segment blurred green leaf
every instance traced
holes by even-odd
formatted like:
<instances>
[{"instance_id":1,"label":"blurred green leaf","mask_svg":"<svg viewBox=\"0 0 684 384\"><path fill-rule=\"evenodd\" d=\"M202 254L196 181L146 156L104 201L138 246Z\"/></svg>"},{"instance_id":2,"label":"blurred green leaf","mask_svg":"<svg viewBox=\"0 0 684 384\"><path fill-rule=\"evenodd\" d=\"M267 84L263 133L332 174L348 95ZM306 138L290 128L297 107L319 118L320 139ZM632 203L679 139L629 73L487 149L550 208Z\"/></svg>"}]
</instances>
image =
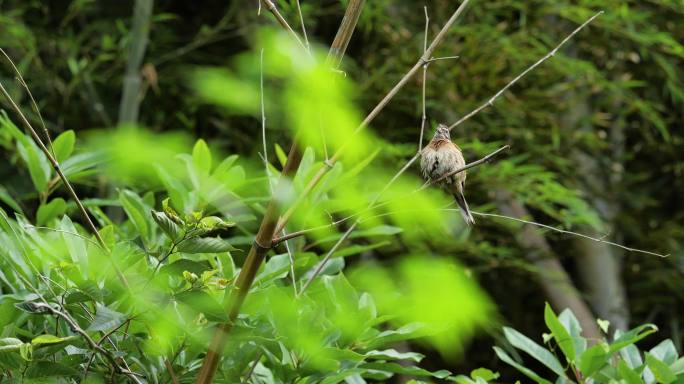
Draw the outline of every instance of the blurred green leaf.
<instances>
[{"instance_id":1,"label":"blurred green leaf","mask_svg":"<svg viewBox=\"0 0 684 384\"><path fill-rule=\"evenodd\" d=\"M68 130L63 132L53 140L52 145L52 150L54 151L54 155L57 161L61 163L70 157L74 149L75 142L76 138L73 130Z\"/></svg>"},{"instance_id":2,"label":"blurred green leaf","mask_svg":"<svg viewBox=\"0 0 684 384\"><path fill-rule=\"evenodd\" d=\"M39 226L45 225L54 219L65 213L67 209L67 205L63 198L54 198L48 203L40 205L37 211L36 218L36 224Z\"/></svg>"}]
</instances>

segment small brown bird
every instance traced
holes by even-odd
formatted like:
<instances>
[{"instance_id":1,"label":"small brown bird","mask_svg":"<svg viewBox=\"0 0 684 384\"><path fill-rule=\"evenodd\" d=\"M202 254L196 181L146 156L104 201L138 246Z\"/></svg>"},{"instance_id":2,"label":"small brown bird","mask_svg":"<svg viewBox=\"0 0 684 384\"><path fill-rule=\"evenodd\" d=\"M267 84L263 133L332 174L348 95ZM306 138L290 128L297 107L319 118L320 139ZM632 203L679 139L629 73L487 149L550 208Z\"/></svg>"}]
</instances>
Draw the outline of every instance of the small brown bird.
<instances>
[{"instance_id":1,"label":"small brown bird","mask_svg":"<svg viewBox=\"0 0 684 384\"><path fill-rule=\"evenodd\" d=\"M421 169L424 177L429 180L437 180L447 174L465 166L465 160L459 147L451 141L449 128L445 124L440 124L437 129L434 136L428 145L421 151ZM464 171L439 181L439 183L444 189L453 194L456 201L460 208L461 214L466 224L473 225L475 222L464 196L464 191L466 176L466 172Z\"/></svg>"}]
</instances>

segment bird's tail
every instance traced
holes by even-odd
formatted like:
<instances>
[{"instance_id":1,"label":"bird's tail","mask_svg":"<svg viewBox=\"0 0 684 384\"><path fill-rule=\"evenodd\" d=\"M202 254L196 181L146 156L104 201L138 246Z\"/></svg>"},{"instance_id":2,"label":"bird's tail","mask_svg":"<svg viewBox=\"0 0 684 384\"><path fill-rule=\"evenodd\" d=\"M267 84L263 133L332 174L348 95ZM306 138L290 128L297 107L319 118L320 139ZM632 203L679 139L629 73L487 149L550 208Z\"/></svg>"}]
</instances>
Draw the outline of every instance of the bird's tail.
<instances>
[{"instance_id":1,"label":"bird's tail","mask_svg":"<svg viewBox=\"0 0 684 384\"><path fill-rule=\"evenodd\" d=\"M460 212L464 220L469 227L475 224L475 221L469 209L468 205L462 192L456 191L453 195L460 209Z\"/></svg>"}]
</instances>

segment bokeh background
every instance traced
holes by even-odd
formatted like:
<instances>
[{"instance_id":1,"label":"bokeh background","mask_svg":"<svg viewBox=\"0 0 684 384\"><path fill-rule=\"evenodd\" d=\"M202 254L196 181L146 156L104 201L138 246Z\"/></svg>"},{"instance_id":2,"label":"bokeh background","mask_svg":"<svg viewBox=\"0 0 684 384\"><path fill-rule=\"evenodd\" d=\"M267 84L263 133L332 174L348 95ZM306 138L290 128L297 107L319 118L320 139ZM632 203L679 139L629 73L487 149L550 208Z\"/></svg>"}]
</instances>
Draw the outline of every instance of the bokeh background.
<instances>
[{"instance_id":1,"label":"bokeh background","mask_svg":"<svg viewBox=\"0 0 684 384\"><path fill-rule=\"evenodd\" d=\"M433 246L465 265L490 295L502 322L537 338L543 326L542 313L545 300L557 305L580 298L594 314L620 329L651 321L660 327L660 339L670 337L682 349L684 274L684 127L684 3L677 0L621 1L532 1L496 0L472 2L434 56L458 55L459 59L431 62L427 76L426 93L429 133L439 122L453 122L481 104L548 51L580 23L599 10L606 12L571 40L560 52L510 89L493 106L454 130L452 136L469 158L507 143L512 149L498 162L471 171L466 194L473 210L514 216L606 239L637 248L671 256L665 258L633 252L575 237L491 217L477 217L477 227ZM0 1L0 34L3 48L13 57L31 88L49 130L55 135L66 130L79 132L115 126L121 120L120 109L131 35L132 1L49 0ZM182 131L205 139L214 148L257 160L261 146L260 121L205 104L196 94L189 76L197 66L232 67L236 57L250 49L259 30L276 24L268 12L257 15L257 1L168 0L155 2L141 72L142 92L136 122L155 132ZM355 102L362 111L370 110L410 67L422 53L425 23L424 5L430 18L429 35L433 37L456 6L455 1L368 0L342 66L347 78L359 85ZM415 77L373 123L369 130L393 145L380 159L388 167L397 168L415 153L421 118L421 78ZM344 11L346 1L300 1L309 41L323 46L331 43ZM493 332L479 335L458 361L442 361L441 355L428 351L427 368L449 367L460 372L484 365L506 371L494 358L490 348L498 336ZM0 178L3 190L13 196L27 196L23 210L33 211L30 179L12 164L13 149L6 147L1 151ZM291 134L277 116L269 120L268 146L290 147ZM299 17L293 1L283 0L277 2L283 14L299 32ZM1 79L22 104L27 96L6 67ZM397 248L380 248L368 251L363 258L391 259ZM78 186L84 192L106 194L98 184ZM27 112L35 123L38 116Z\"/></svg>"}]
</instances>

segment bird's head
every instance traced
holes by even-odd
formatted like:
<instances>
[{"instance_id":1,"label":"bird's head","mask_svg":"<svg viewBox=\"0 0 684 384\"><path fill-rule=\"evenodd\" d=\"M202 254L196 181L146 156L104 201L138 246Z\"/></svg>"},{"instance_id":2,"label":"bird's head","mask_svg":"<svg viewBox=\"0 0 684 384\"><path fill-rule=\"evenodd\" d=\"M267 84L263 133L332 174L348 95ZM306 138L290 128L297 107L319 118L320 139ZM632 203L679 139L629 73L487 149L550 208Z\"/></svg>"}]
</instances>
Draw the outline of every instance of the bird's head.
<instances>
[{"instance_id":1,"label":"bird's head","mask_svg":"<svg viewBox=\"0 0 684 384\"><path fill-rule=\"evenodd\" d=\"M450 132L449 128L445 125L443 124L439 124L435 133L433 140L450 140Z\"/></svg>"}]
</instances>

